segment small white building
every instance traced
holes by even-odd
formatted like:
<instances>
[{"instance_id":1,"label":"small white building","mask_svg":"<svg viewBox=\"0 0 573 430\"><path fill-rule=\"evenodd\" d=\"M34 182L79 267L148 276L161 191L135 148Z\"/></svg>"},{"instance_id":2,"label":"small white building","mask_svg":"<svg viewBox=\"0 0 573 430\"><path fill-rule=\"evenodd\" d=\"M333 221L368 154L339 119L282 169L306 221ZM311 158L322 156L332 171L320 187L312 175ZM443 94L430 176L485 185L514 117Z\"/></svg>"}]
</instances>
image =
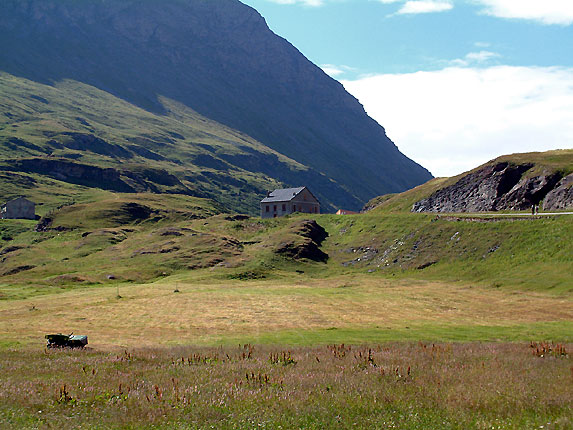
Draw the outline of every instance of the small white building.
<instances>
[{"instance_id":1,"label":"small white building","mask_svg":"<svg viewBox=\"0 0 573 430\"><path fill-rule=\"evenodd\" d=\"M261 201L261 218L269 218L280 217L297 212L304 213L311 213L316 214L320 213L320 204L317 198L305 187L297 187L299 188L277 189L268 193L266 197Z\"/></svg>"},{"instance_id":2,"label":"small white building","mask_svg":"<svg viewBox=\"0 0 573 430\"><path fill-rule=\"evenodd\" d=\"M352 211L343 209L339 209L336 213L336 215L346 215L359 214L359 212Z\"/></svg>"},{"instance_id":3,"label":"small white building","mask_svg":"<svg viewBox=\"0 0 573 430\"><path fill-rule=\"evenodd\" d=\"M0 209L0 218L5 219L28 219L35 220L35 203L23 197L19 197L19 198L9 201Z\"/></svg>"}]
</instances>

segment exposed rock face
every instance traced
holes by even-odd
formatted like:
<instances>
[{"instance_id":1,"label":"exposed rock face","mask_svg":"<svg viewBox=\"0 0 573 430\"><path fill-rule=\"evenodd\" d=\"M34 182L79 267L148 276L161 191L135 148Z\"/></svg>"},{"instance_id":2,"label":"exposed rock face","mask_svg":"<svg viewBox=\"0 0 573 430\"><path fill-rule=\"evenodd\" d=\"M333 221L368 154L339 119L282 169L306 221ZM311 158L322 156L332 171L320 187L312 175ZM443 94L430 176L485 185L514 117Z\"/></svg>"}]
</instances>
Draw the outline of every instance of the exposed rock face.
<instances>
[{"instance_id":1,"label":"exposed rock face","mask_svg":"<svg viewBox=\"0 0 573 430\"><path fill-rule=\"evenodd\" d=\"M427 198L415 203L412 208L412 212L470 212L493 211L508 208L509 201L503 201L504 196L511 191L518 195L518 190L513 188L520 182L522 174L533 166L531 165L512 165L505 162L488 166L462 177L458 182L451 186L439 190Z\"/></svg>"},{"instance_id":2,"label":"exposed rock face","mask_svg":"<svg viewBox=\"0 0 573 430\"><path fill-rule=\"evenodd\" d=\"M1 0L0 9L0 70L43 83L72 79L89 84L151 111L163 113L165 108L158 97L164 97L180 102L209 118L241 131L310 168L309 178L315 178L315 182L309 184L318 195L336 206L357 210L369 199L379 194L403 191L431 179L430 173L403 155L385 134L385 130L367 115L359 102L285 40L272 33L261 16L253 9L235 0L92 0L72 1L50 0ZM129 156L118 147L81 136L70 136L72 147L100 152L110 156ZM297 186L299 178L291 174L285 177L287 184ZM146 153L152 159L158 155Z\"/></svg>"},{"instance_id":3,"label":"exposed rock face","mask_svg":"<svg viewBox=\"0 0 573 430\"><path fill-rule=\"evenodd\" d=\"M560 173L548 173L544 175L528 178L523 178L507 193L496 203L496 209L521 210L529 209L533 205L538 205L544 198L555 186L561 178Z\"/></svg>"},{"instance_id":4,"label":"exposed rock face","mask_svg":"<svg viewBox=\"0 0 573 430\"><path fill-rule=\"evenodd\" d=\"M562 179L563 174L558 171L545 171L542 175L532 176L523 174L535 165L531 164L511 164L507 162L499 162L484 167L474 172L467 174L454 184L437 191L429 197L414 203L412 212L475 212L505 210L525 210L539 204L543 201L544 210L564 209L573 207L573 174Z\"/></svg>"},{"instance_id":5,"label":"exposed rock face","mask_svg":"<svg viewBox=\"0 0 573 430\"><path fill-rule=\"evenodd\" d=\"M545 198L543 204L543 210L556 210L573 208L573 174L570 174L561 180L554 189L549 192Z\"/></svg>"}]
</instances>

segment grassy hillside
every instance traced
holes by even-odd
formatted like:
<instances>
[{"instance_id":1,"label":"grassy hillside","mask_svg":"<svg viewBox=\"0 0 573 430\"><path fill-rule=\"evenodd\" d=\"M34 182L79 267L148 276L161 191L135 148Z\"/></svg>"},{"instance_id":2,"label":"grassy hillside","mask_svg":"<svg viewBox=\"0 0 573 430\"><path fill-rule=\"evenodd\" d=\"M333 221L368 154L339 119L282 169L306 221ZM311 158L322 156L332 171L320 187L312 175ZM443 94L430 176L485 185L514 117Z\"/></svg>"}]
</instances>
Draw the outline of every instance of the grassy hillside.
<instances>
[{"instance_id":1,"label":"grassy hillside","mask_svg":"<svg viewBox=\"0 0 573 430\"><path fill-rule=\"evenodd\" d=\"M185 196L112 194L95 201L65 206L48 214L42 222L47 231L33 232L35 222L7 220L1 222L3 254L2 281L11 284L62 285L106 284L120 281L141 282L172 274L187 274L189 270L218 266L217 272L205 276L228 277L240 279L288 277L296 269L314 277L330 277L353 273L368 273L374 276L473 282L481 285L562 293L571 292L573 222L569 217L489 219L485 218L436 217L422 214L387 214L378 209L367 214L347 216L323 215L314 217L329 235L319 248L329 256L327 263L316 263L306 259L294 261L279 252L280 248L313 246L312 241L301 234L297 227L299 221L308 218L301 215L284 219L264 220L223 215L211 216L219 210L207 201Z\"/></svg>"},{"instance_id":2,"label":"grassy hillside","mask_svg":"<svg viewBox=\"0 0 573 430\"><path fill-rule=\"evenodd\" d=\"M573 233L573 219L555 217L534 219L524 218L490 218L436 217L432 215L404 214L386 214L382 211L377 210L370 213L338 219L331 217L328 229L331 233L326 246L330 248L331 259L353 270L381 272L387 276L474 282L498 288L502 286L561 292L572 292L573 288L569 274L573 268L571 237Z\"/></svg>"},{"instance_id":3,"label":"grassy hillside","mask_svg":"<svg viewBox=\"0 0 573 430\"><path fill-rule=\"evenodd\" d=\"M84 174L83 178L61 178L64 174L76 165L115 169L119 172L121 183L137 192L180 193L213 198L231 210L249 213L256 213L261 195L296 175L303 183L329 181L305 167L271 150L247 136L207 119L178 103L161 99L168 112L162 115L150 113L93 87L72 81L62 81L52 86L40 84L0 72L0 86L2 93L0 110L0 201L23 194L42 204L58 200L83 199L82 195L100 193L100 189L115 190L107 181L92 180ZM23 164L22 160L61 162L62 166L56 175L53 167L45 168Z\"/></svg>"}]
</instances>

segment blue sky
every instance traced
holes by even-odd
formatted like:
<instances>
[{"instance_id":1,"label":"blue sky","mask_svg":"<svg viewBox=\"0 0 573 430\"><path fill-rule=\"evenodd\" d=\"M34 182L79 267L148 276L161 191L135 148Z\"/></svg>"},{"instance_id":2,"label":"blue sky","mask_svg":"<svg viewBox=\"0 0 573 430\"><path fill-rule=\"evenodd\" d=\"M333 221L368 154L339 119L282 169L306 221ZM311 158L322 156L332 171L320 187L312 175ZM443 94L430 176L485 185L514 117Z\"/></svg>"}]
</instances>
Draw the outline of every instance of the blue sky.
<instances>
[{"instance_id":1,"label":"blue sky","mask_svg":"<svg viewBox=\"0 0 573 430\"><path fill-rule=\"evenodd\" d=\"M386 128L388 135L404 153L428 168L437 176L450 176L472 168L497 156L508 153L573 147L573 0L243 0L263 15L272 30L292 43L309 59L345 85L346 89L359 99L369 114Z\"/></svg>"}]
</instances>

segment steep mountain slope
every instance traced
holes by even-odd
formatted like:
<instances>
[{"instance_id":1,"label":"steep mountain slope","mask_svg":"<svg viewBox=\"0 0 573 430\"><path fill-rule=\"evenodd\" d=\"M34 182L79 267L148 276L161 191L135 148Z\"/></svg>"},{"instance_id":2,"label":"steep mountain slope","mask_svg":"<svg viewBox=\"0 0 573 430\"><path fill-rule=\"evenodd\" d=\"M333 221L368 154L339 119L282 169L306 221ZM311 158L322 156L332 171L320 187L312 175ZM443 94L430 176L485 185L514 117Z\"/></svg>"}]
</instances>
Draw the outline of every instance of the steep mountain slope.
<instances>
[{"instance_id":1,"label":"steep mountain slope","mask_svg":"<svg viewBox=\"0 0 573 430\"><path fill-rule=\"evenodd\" d=\"M286 41L272 33L258 12L234 0L209 1L205 0L79 0L5 0L0 5L0 69L10 74L47 84L69 79L91 85L154 113L164 115L171 112L164 99L172 100L192 109L201 115L240 131L308 168L314 176L333 179L309 184L325 203L353 209L376 194L401 191L424 182L431 177L427 171L404 156L386 136L383 128L366 115L361 105L336 82L311 63ZM227 161L251 170L251 159L239 154ZM296 171L279 178L286 185L299 185L300 179ZM275 178L272 166L267 174Z\"/></svg>"},{"instance_id":2,"label":"steep mountain slope","mask_svg":"<svg viewBox=\"0 0 573 430\"><path fill-rule=\"evenodd\" d=\"M515 154L499 157L469 172L450 178L438 178L406 192L390 196L384 196L374 199L365 206L366 211L378 207L382 210L393 212L401 211L449 213L458 212L481 212L507 210L528 210L534 205L539 205L546 211L569 209L573 207L573 150L556 150L540 153L531 153Z\"/></svg>"},{"instance_id":3,"label":"steep mountain slope","mask_svg":"<svg viewBox=\"0 0 573 430\"><path fill-rule=\"evenodd\" d=\"M0 201L23 194L34 198L35 203L49 203L59 194L59 204L93 193L89 188L83 191L65 184L123 192L179 193L207 197L224 204L228 209L256 214L259 200L266 190L279 186L290 177L295 176L304 182L316 184L332 184L329 179L270 149L246 135L209 120L182 105L166 99L162 99L168 114L160 115L146 111L93 87L72 81L64 81L50 86L0 73L0 111L5 114L0 116ZM47 183L60 182L60 192L55 192Z\"/></svg>"}]
</instances>

